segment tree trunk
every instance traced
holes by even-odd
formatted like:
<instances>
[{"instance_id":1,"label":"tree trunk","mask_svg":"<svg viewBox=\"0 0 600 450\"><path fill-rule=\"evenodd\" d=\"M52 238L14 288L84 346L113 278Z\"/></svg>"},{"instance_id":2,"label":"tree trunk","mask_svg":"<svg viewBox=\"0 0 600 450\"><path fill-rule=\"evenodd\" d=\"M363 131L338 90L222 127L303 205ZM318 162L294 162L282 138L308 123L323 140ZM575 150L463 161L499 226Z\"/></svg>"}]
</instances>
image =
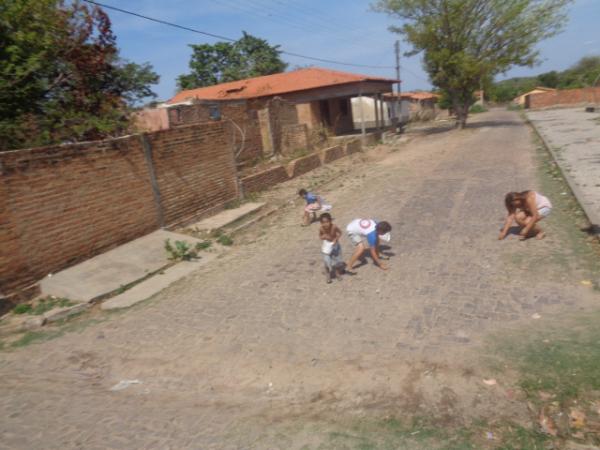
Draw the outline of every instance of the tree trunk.
<instances>
[{"instance_id":1,"label":"tree trunk","mask_svg":"<svg viewBox=\"0 0 600 450\"><path fill-rule=\"evenodd\" d=\"M463 113L461 119L460 129L464 129L466 127L469 110L469 106L470 105L467 104L463 105Z\"/></svg>"},{"instance_id":2,"label":"tree trunk","mask_svg":"<svg viewBox=\"0 0 600 450\"><path fill-rule=\"evenodd\" d=\"M459 129L465 129L468 116L469 106L466 104L460 104L459 102L455 102L456 122L455 127Z\"/></svg>"}]
</instances>

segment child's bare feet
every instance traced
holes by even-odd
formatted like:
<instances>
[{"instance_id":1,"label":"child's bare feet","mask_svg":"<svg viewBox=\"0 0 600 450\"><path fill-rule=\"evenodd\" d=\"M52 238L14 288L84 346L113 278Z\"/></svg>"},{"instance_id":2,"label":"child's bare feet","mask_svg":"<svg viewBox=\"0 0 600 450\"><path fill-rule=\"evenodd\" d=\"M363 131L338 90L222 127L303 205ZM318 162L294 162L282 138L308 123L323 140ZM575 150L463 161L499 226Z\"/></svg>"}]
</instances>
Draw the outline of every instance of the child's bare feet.
<instances>
[{"instance_id":1,"label":"child's bare feet","mask_svg":"<svg viewBox=\"0 0 600 450\"><path fill-rule=\"evenodd\" d=\"M543 237L547 236L545 234L545 232L541 231L537 233L536 238L536 239L540 240L545 238Z\"/></svg>"}]
</instances>

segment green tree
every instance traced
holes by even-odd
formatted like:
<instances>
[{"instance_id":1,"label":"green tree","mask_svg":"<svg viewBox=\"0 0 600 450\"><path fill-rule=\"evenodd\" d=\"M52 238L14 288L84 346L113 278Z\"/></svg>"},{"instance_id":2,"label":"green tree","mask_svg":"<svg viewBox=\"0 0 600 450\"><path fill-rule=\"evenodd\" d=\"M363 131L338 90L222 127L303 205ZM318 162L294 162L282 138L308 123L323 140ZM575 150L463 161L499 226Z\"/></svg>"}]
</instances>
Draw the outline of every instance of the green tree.
<instances>
[{"instance_id":1,"label":"green tree","mask_svg":"<svg viewBox=\"0 0 600 450\"><path fill-rule=\"evenodd\" d=\"M537 43L558 33L566 21L565 6L573 0L376 0L374 4L375 9L402 20L403 25L390 27L392 31L403 34L413 47L412 55L423 52L425 68L433 85L445 92L451 100L453 109L457 117L457 126L461 128L466 125L469 108L473 101L473 94L479 87L481 81L507 71L511 66L533 66L538 60L539 52L536 48Z\"/></svg>"},{"instance_id":2,"label":"green tree","mask_svg":"<svg viewBox=\"0 0 600 450\"><path fill-rule=\"evenodd\" d=\"M560 81L560 74L554 70L549 72L538 75L537 80L539 85L545 87L551 88L555 88L559 85Z\"/></svg>"},{"instance_id":3,"label":"green tree","mask_svg":"<svg viewBox=\"0 0 600 450\"><path fill-rule=\"evenodd\" d=\"M594 82L600 75L600 56L589 56L583 58L566 70L561 72L553 71L543 73L537 76L529 77L517 77L504 80L493 83L488 92L492 100L498 102L509 102L519 95L527 92L538 86L561 89L571 89L592 86Z\"/></svg>"},{"instance_id":4,"label":"green tree","mask_svg":"<svg viewBox=\"0 0 600 450\"><path fill-rule=\"evenodd\" d=\"M544 85L538 79L537 77L517 77L493 83L488 89L488 93L490 100L500 103L506 103L511 101L516 97L533 89L537 86Z\"/></svg>"},{"instance_id":5,"label":"green tree","mask_svg":"<svg viewBox=\"0 0 600 450\"><path fill-rule=\"evenodd\" d=\"M589 56L581 59L574 65L560 74L560 79L557 87L561 89L578 88L591 86L600 74L600 56Z\"/></svg>"},{"instance_id":6,"label":"green tree","mask_svg":"<svg viewBox=\"0 0 600 450\"><path fill-rule=\"evenodd\" d=\"M280 58L279 46L272 46L265 40L253 36L244 32L242 37L233 43L225 42L218 42L214 44L189 45L193 50L189 66L192 72L178 76L178 86L180 90L214 85L220 83L283 72L287 66Z\"/></svg>"},{"instance_id":7,"label":"green tree","mask_svg":"<svg viewBox=\"0 0 600 450\"><path fill-rule=\"evenodd\" d=\"M154 96L148 85L158 82L158 77L147 64L142 66L120 59L108 16L98 7L90 7L77 1L53 0L0 0L0 150L70 141L93 139L116 135L127 129L129 106L147 96Z\"/></svg>"}]
</instances>

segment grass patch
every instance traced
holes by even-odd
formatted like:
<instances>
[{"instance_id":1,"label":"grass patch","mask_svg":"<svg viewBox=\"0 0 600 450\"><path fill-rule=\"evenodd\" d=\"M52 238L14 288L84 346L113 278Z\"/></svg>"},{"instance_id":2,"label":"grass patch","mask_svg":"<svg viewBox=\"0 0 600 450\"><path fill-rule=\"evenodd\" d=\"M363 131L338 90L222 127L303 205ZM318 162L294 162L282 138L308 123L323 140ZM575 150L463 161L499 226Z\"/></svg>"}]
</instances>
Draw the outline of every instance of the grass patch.
<instances>
[{"instance_id":1,"label":"grass patch","mask_svg":"<svg viewBox=\"0 0 600 450\"><path fill-rule=\"evenodd\" d=\"M28 304L19 304L14 307L12 311L13 313L18 315L28 313L32 310L32 305Z\"/></svg>"},{"instance_id":2,"label":"grass patch","mask_svg":"<svg viewBox=\"0 0 600 450\"><path fill-rule=\"evenodd\" d=\"M52 338L62 335L62 333L56 331L52 332L42 331L30 331L25 333L22 337L12 343L11 346L13 348L18 348L26 346L30 344L51 339Z\"/></svg>"},{"instance_id":3,"label":"grass patch","mask_svg":"<svg viewBox=\"0 0 600 450\"><path fill-rule=\"evenodd\" d=\"M222 245L225 246L229 246L233 245L234 242L232 238L224 233L217 238L217 242Z\"/></svg>"},{"instance_id":4,"label":"grass patch","mask_svg":"<svg viewBox=\"0 0 600 450\"><path fill-rule=\"evenodd\" d=\"M415 418L407 423L394 418L376 421L362 421L344 430L329 431L325 440L318 448L323 449L337 448L350 449L368 449L387 450L404 449L427 450L477 450L484 449L507 450L540 450L548 448L547 444L550 438L535 430L526 428L512 423L498 423L491 425L484 421L480 421L465 427L450 427L438 424L429 419Z\"/></svg>"},{"instance_id":5,"label":"grass patch","mask_svg":"<svg viewBox=\"0 0 600 450\"><path fill-rule=\"evenodd\" d=\"M537 400L540 392L551 394L553 399L564 405L573 400L584 401L587 392L600 391L600 328L596 326L600 318L600 311L592 314L580 315L569 318L568 323L548 323L541 329L513 334L507 338L500 338L500 343L494 351L516 366L520 375L519 383L530 399Z\"/></svg>"},{"instance_id":6,"label":"grass patch","mask_svg":"<svg viewBox=\"0 0 600 450\"><path fill-rule=\"evenodd\" d=\"M508 424L504 429L500 430L498 438L499 445L494 447L497 450L541 450L549 448L547 445L550 440L550 437L535 430L531 430L517 425Z\"/></svg>"},{"instance_id":7,"label":"grass patch","mask_svg":"<svg viewBox=\"0 0 600 450\"><path fill-rule=\"evenodd\" d=\"M31 314L36 315L41 315L55 308L66 307L75 305L75 303L65 298L57 298L48 297L39 300L36 305L32 308Z\"/></svg>"},{"instance_id":8,"label":"grass patch","mask_svg":"<svg viewBox=\"0 0 600 450\"><path fill-rule=\"evenodd\" d=\"M491 336L488 344L489 356L488 367L502 377L514 378L526 396L534 428L530 430L512 425L504 428L504 432L499 434L502 445L499 449L527 449L562 448L559 444L562 439L584 440L595 445L600 444L599 424L600 419L600 329L596 326L600 318L600 310L589 313L576 313L546 321L527 328L500 335ZM585 418L577 425L571 425L570 418L574 411ZM557 438L541 433L544 428L553 430L558 434Z\"/></svg>"},{"instance_id":9,"label":"grass patch","mask_svg":"<svg viewBox=\"0 0 600 450\"><path fill-rule=\"evenodd\" d=\"M73 306L75 303L65 298L58 298L50 296L43 298L39 299L33 304L19 304L11 311L15 314L41 315L55 308Z\"/></svg>"},{"instance_id":10,"label":"grass patch","mask_svg":"<svg viewBox=\"0 0 600 450\"><path fill-rule=\"evenodd\" d=\"M10 342L4 342L0 341L0 350L6 351L13 350L37 343L45 342L56 338L70 332L79 332L91 325L100 323L108 319L107 318L99 319L86 318L88 319L73 320L80 315L76 315L60 321L57 321L53 327L46 327L42 330L36 331L29 331L25 333L17 340Z\"/></svg>"},{"instance_id":11,"label":"grass patch","mask_svg":"<svg viewBox=\"0 0 600 450\"><path fill-rule=\"evenodd\" d=\"M357 421L346 428L334 426L332 430L322 434L322 440L319 446L310 448L327 449L379 450L411 449L420 450L474 450L480 448L472 442L473 433L465 429L447 429L430 425L421 424L417 421L413 424L406 424L395 418L375 421L369 420Z\"/></svg>"},{"instance_id":12,"label":"grass patch","mask_svg":"<svg viewBox=\"0 0 600 450\"><path fill-rule=\"evenodd\" d=\"M200 242L195 245L195 250L200 251L206 250L210 248L212 245L212 241L208 240L203 240L205 241Z\"/></svg>"}]
</instances>

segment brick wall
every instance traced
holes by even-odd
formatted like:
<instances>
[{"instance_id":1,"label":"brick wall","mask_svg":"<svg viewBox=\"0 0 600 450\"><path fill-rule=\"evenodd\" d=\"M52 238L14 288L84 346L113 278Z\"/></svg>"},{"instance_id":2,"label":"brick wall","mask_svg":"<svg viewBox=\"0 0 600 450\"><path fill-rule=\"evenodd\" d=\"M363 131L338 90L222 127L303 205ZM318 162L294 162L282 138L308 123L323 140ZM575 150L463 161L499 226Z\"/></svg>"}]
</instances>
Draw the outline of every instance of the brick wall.
<instances>
[{"instance_id":1,"label":"brick wall","mask_svg":"<svg viewBox=\"0 0 600 450\"><path fill-rule=\"evenodd\" d=\"M157 229L159 225L159 216L151 185L148 165L139 134L124 138L71 145L21 150L0 153L0 293L5 295L29 285L47 275ZM149 134L148 139L153 148L153 160L167 223L177 223L216 208L237 195L235 163L221 122L215 122Z\"/></svg>"},{"instance_id":2,"label":"brick wall","mask_svg":"<svg viewBox=\"0 0 600 450\"><path fill-rule=\"evenodd\" d=\"M142 147L138 139L132 137L122 139L76 145L50 147L1 153L2 177L10 219L18 239L18 252L10 256L10 263L0 269L0 284L8 290L28 284L50 273L116 245L147 233L158 227L157 217ZM2 248L6 243L0 242Z\"/></svg>"},{"instance_id":3,"label":"brick wall","mask_svg":"<svg viewBox=\"0 0 600 450\"><path fill-rule=\"evenodd\" d=\"M526 99L526 107L533 109L564 105L587 104L587 103L600 104L600 87L588 88L577 89L559 90L550 92L527 95Z\"/></svg>"},{"instance_id":4,"label":"brick wall","mask_svg":"<svg viewBox=\"0 0 600 450\"><path fill-rule=\"evenodd\" d=\"M236 161L240 164L255 160L263 154L263 143L257 109L246 101L231 101L227 102L206 102L168 108L170 125L176 127L213 121L223 121L229 124L228 131L232 143L238 156ZM217 116L211 117L211 111L216 112ZM235 124L228 122L232 120Z\"/></svg>"},{"instance_id":5,"label":"brick wall","mask_svg":"<svg viewBox=\"0 0 600 450\"><path fill-rule=\"evenodd\" d=\"M348 155L362 151L362 144L360 140L356 139L357 140L350 141L346 143L346 154Z\"/></svg>"},{"instance_id":6,"label":"brick wall","mask_svg":"<svg viewBox=\"0 0 600 450\"><path fill-rule=\"evenodd\" d=\"M235 125L231 124L230 129L234 148L238 155L236 159L238 164L253 161L263 155L263 141L258 114L258 110L250 107L246 102L242 103L227 103L223 104L221 110L222 118L226 120L229 119L235 122ZM243 147L242 144L242 134L243 132Z\"/></svg>"},{"instance_id":7,"label":"brick wall","mask_svg":"<svg viewBox=\"0 0 600 450\"><path fill-rule=\"evenodd\" d=\"M288 174L284 166L279 165L258 173L244 177L240 180L241 182L242 188L245 193L259 192L266 189L288 180L289 178Z\"/></svg>"},{"instance_id":8,"label":"brick wall","mask_svg":"<svg viewBox=\"0 0 600 450\"><path fill-rule=\"evenodd\" d=\"M281 132L282 135L281 140L281 153L288 156L298 150L306 149L309 147L308 134L308 130L306 124L297 124L295 125L287 125L282 127Z\"/></svg>"},{"instance_id":9,"label":"brick wall","mask_svg":"<svg viewBox=\"0 0 600 450\"><path fill-rule=\"evenodd\" d=\"M308 156L291 161L288 165L287 170L290 178L294 178L315 169L321 165L321 160L318 154L315 153Z\"/></svg>"},{"instance_id":10,"label":"brick wall","mask_svg":"<svg viewBox=\"0 0 600 450\"><path fill-rule=\"evenodd\" d=\"M274 153L285 154L303 147L299 146L291 149L289 145L294 145L294 139L298 139L298 112L294 104L277 97L275 97L268 102L268 106L270 126ZM285 138L289 142L284 142Z\"/></svg>"},{"instance_id":11,"label":"brick wall","mask_svg":"<svg viewBox=\"0 0 600 450\"><path fill-rule=\"evenodd\" d=\"M182 105L168 108L168 112L169 122L172 127L176 126L180 126L209 121L211 120L210 113L210 107L215 105L203 104L195 104L191 105Z\"/></svg>"},{"instance_id":12,"label":"brick wall","mask_svg":"<svg viewBox=\"0 0 600 450\"><path fill-rule=\"evenodd\" d=\"M235 161L228 140L226 123L219 121L177 128L152 134L149 138L153 152L153 160L164 213L165 223L168 226L184 223L192 220L238 196Z\"/></svg>"},{"instance_id":13,"label":"brick wall","mask_svg":"<svg viewBox=\"0 0 600 450\"><path fill-rule=\"evenodd\" d=\"M323 163L328 163L341 158L345 156L344 147L340 145L328 148L321 151L321 158Z\"/></svg>"},{"instance_id":14,"label":"brick wall","mask_svg":"<svg viewBox=\"0 0 600 450\"><path fill-rule=\"evenodd\" d=\"M306 124L309 129L311 129L319 124L320 118L320 113L318 109L318 102L311 102L307 103L300 103L296 105L297 112L298 122L302 124Z\"/></svg>"}]
</instances>

